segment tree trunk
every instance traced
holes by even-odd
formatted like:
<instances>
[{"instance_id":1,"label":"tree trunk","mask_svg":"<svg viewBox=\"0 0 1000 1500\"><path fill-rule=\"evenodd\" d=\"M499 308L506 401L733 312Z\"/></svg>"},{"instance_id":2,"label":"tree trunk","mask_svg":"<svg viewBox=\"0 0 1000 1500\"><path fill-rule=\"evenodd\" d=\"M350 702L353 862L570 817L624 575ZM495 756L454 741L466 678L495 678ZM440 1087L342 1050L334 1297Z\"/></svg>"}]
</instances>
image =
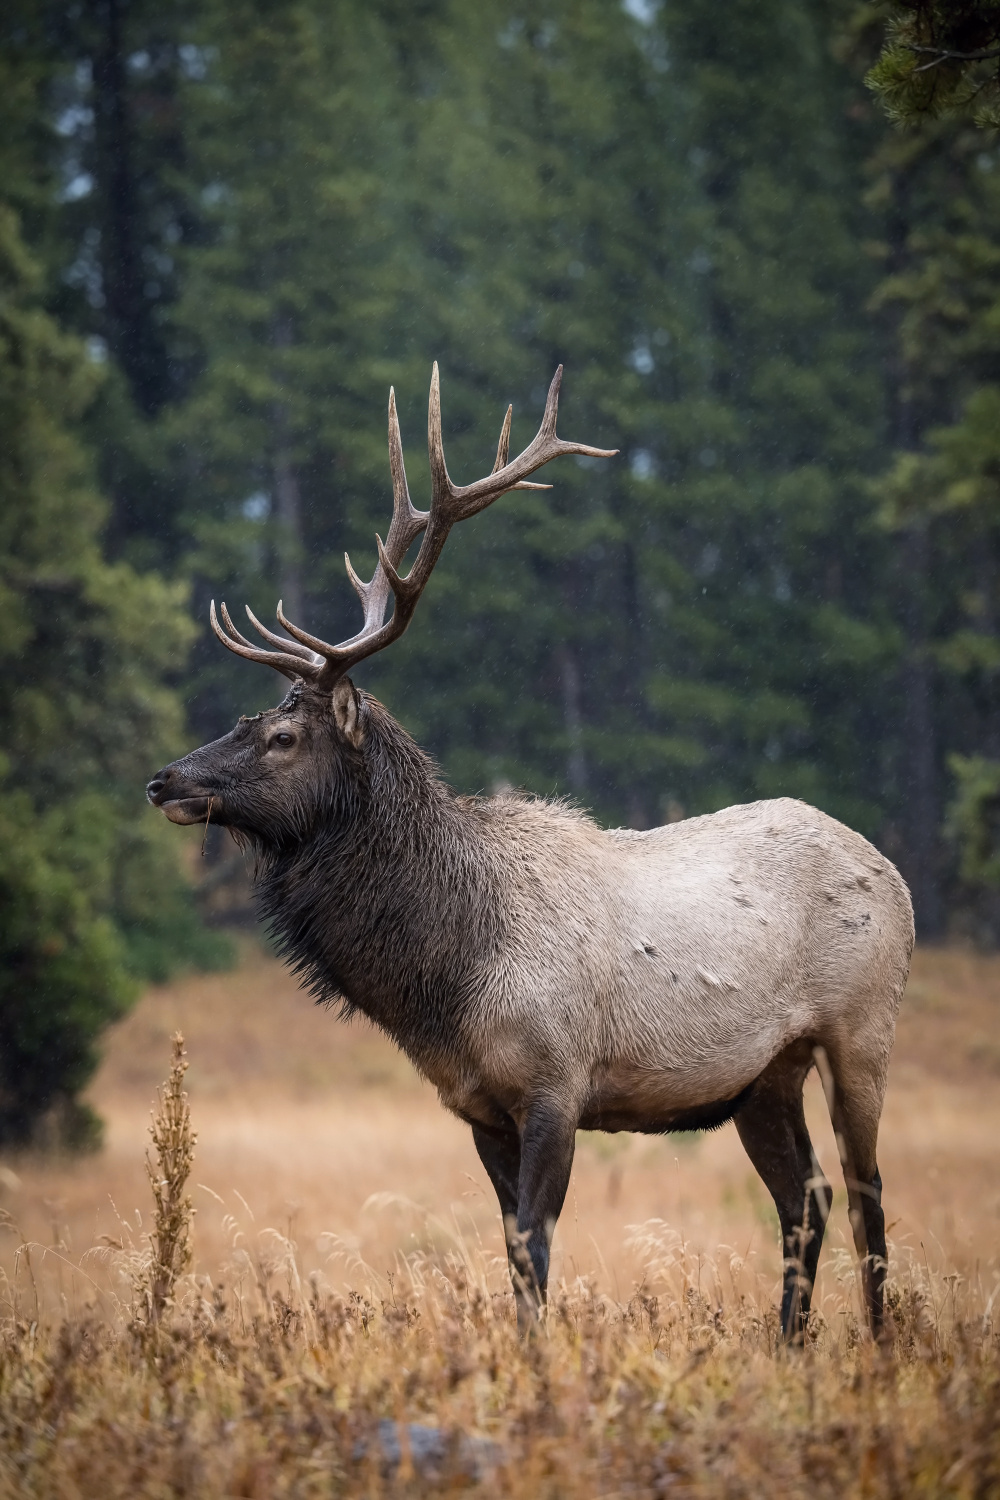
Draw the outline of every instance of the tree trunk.
<instances>
[{"instance_id":1,"label":"tree trunk","mask_svg":"<svg viewBox=\"0 0 1000 1500\"><path fill-rule=\"evenodd\" d=\"M90 10L97 35L92 62L96 149L94 157L100 206L102 290L104 297L104 328L109 347L125 372L135 400L145 415L152 416L163 402L163 354L145 291L146 276L141 249L141 221L135 173L133 136L129 115L126 65L127 43L124 33L122 0L91 0Z\"/></svg>"}]
</instances>

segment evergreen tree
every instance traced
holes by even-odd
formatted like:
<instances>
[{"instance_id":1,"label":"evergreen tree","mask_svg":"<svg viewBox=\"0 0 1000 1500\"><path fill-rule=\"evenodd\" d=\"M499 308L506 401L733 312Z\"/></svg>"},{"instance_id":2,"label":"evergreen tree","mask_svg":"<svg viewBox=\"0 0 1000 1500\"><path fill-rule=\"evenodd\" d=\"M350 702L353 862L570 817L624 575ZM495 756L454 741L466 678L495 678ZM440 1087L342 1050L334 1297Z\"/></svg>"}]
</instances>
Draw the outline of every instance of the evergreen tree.
<instances>
[{"instance_id":1,"label":"evergreen tree","mask_svg":"<svg viewBox=\"0 0 1000 1500\"><path fill-rule=\"evenodd\" d=\"M45 309L46 271L26 245L11 198L44 225L44 194L31 191L44 177L31 168L28 146L46 139L34 113L46 74L42 66L0 89L10 131L4 135L9 201L0 202L0 599L0 1061L0 1143L19 1143L35 1136L43 1120L67 1144L83 1144L95 1137L97 1122L78 1097L97 1061L99 1033L130 1003L139 977L163 977L184 960L217 962L226 946L200 929L187 886L155 816L143 808L142 785L149 773L180 741L179 701L163 679L181 668L191 633L184 586L105 561L100 544L107 508L97 492L80 425L103 376L80 342L60 329Z\"/></svg>"},{"instance_id":2,"label":"evergreen tree","mask_svg":"<svg viewBox=\"0 0 1000 1500\"><path fill-rule=\"evenodd\" d=\"M898 680L899 732L891 746L898 798L899 860L913 891L920 933L941 933L948 908L967 902L988 864L969 852L981 839L970 831L976 807L982 806L998 741L995 665L996 522L990 498L991 424L998 373L996 336L998 191L995 140L972 124L952 65L914 73L911 103L884 87L888 57L909 58L908 69L933 55L911 49L938 44L962 51L958 32L946 37L940 25L986 25L988 8L973 4L949 8L922 4L891 8L888 38L867 7L856 9L848 29L859 75L885 40L881 60L869 75L893 119L910 121L904 130L888 124L880 109L873 112L866 172L873 235L868 250L881 275L870 304L879 331L887 420L885 472L874 491L892 551L884 586L902 630ZM975 919L981 935L999 925L989 900ZM942 828L961 846L958 872ZM982 68L963 67L968 84ZM926 108L915 103L922 89Z\"/></svg>"},{"instance_id":3,"label":"evergreen tree","mask_svg":"<svg viewBox=\"0 0 1000 1500\"><path fill-rule=\"evenodd\" d=\"M900 382L901 440L898 454L880 486L885 519L900 538L904 554L912 682L926 723L923 779L932 789L913 808L940 879L948 873L938 834L951 777L956 778L958 801L949 822L963 849L961 877L973 890L992 881L968 851L981 837L970 832L970 817L994 766L1000 765L1000 645L996 607L1000 561L1000 496L996 479L1000 457L1000 340L997 333L1000 304L1000 260L995 243L1000 221L1000 157L970 128L945 123L908 140L888 141L880 157L898 199L906 194L912 214L878 298L894 326ZM986 919L997 928L996 913Z\"/></svg>"},{"instance_id":4,"label":"evergreen tree","mask_svg":"<svg viewBox=\"0 0 1000 1500\"><path fill-rule=\"evenodd\" d=\"M867 78L893 121L912 123L948 115L969 116L982 125L1000 125L1000 9L994 0L896 0L880 7L888 25L880 56Z\"/></svg>"}]
</instances>

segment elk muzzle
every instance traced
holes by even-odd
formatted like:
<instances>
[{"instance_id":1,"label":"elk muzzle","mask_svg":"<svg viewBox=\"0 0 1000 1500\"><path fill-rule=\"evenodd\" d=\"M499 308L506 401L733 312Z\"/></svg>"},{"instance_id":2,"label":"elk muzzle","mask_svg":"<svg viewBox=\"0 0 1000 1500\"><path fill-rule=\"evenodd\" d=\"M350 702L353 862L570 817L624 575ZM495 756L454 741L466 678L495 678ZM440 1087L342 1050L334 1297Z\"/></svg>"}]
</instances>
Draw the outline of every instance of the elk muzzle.
<instances>
[{"instance_id":1,"label":"elk muzzle","mask_svg":"<svg viewBox=\"0 0 1000 1500\"><path fill-rule=\"evenodd\" d=\"M190 784L178 775L176 766L167 766L156 773L155 777L147 784L146 793L149 802L160 809L172 823L183 825L205 822L208 818L214 798L212 793Z\"/></svg>"}]
</instances>

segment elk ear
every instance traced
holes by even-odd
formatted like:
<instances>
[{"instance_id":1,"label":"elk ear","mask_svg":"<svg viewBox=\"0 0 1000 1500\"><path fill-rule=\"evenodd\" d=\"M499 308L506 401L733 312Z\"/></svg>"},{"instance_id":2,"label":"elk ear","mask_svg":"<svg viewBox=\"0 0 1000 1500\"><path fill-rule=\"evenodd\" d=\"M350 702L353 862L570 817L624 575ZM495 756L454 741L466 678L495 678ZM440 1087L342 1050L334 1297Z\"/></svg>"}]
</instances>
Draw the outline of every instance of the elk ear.
<instances>
[{"instance_id":1,"label":"elk ear","mask_svg":"<svg viewBox=\"0 0 1000 1500\"><path fill-rule=\"evenodd\" d=\"M360 747L363 735L360 723L360 704L358 696L350 679L345 676L339 679L334 687L332 695L332 706L336 725L341 734L356 748Z\"/></svg>"}]
</instances>

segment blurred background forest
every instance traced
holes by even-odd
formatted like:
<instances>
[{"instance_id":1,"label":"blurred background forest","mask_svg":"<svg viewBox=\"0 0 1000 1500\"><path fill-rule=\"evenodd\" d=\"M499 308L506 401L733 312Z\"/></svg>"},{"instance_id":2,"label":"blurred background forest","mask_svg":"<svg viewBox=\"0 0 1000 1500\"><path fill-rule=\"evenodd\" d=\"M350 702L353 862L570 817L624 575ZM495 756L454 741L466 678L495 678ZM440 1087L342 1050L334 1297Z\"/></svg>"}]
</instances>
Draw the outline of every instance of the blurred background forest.
<instances>
[{"instance_id":1,"label":"blurred background forest","mask_svg":"<svg viewBox=\"0 0 1000 1500\"><path fill-rule=\"evenodd\" d=\"M512 784L577 798L605 821L642 827L762 796L802 796L874 839L911 882L921 936L1000 937L1000 153L988 94L913 99L915 57L898 28L963 15L962 58L984 48L980 14L992 7L820 0L538 0L530 7L445 0L6 0L0 32L0 1143L29 1139L43 1117L63 1139L86 1141L96 1123L77 1101L102 1025L125 1010L140 981L227 962L229 948L209 898L230 868L222 841L191 877L177 833L144 806L143 783L164 760L275 700L275 682L217 647L205 624L211 596L269 617L280 594L291 617L332 640L354 632L359 612L342 567L345 546L363 575L391 510L384 409L393 382L418 505L429 364L441 361L448 465L460 481L488 471L506 402L513 401L515 448L533 434L554 365L566 362L562 425L566 435L623 451L616 462L563 461L547 494L513 494L453 535L410 634L359 674L466 792Z\"/></svg>"}]
</instances>

